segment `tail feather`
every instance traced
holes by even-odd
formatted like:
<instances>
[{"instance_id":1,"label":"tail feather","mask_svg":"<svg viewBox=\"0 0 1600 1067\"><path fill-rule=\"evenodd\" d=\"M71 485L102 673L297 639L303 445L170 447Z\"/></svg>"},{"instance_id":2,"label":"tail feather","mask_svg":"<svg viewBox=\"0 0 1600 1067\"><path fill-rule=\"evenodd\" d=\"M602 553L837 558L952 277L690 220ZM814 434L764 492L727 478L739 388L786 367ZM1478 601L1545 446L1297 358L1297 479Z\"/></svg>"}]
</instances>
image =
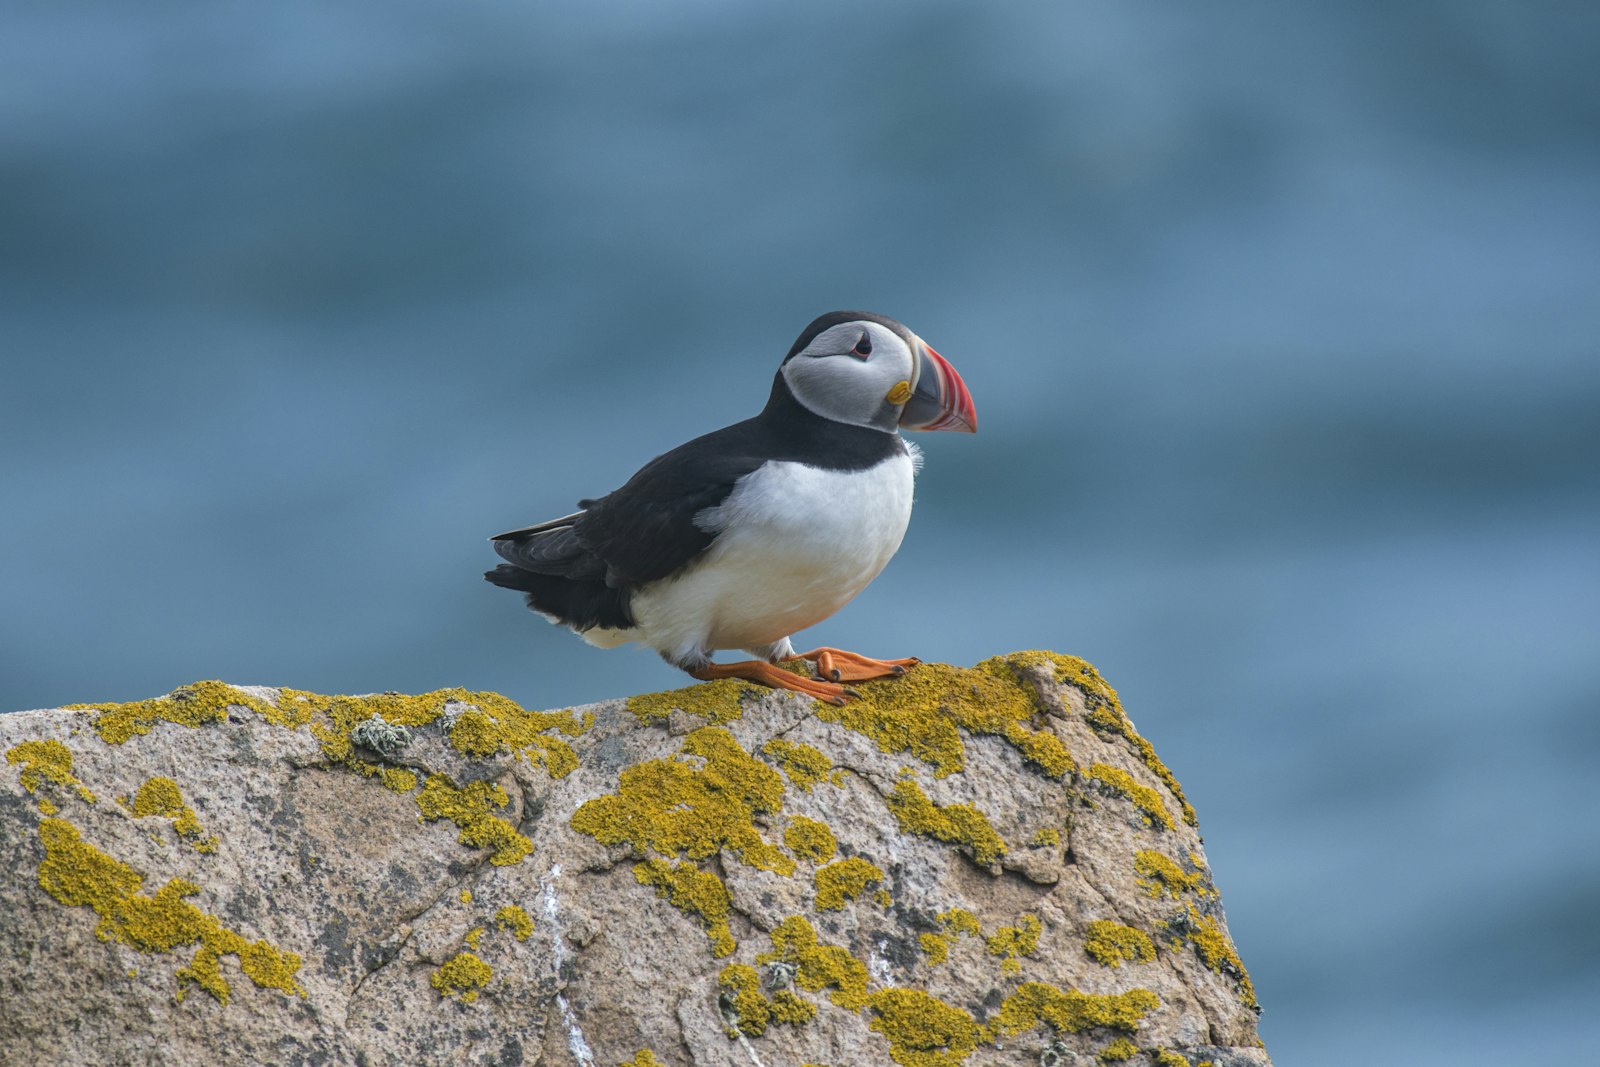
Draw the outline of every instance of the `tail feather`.
<instances>
[{"instance_id":1,"label":"tail feather","mask_svg":"<svg viewBox=\"0 0 1600 1067\"><path fill-rule=\"evenodd\" d=\"M522 592L529 608L580 633L596 627L626 629L635 625L629 609L630 590L608 587L603 580L576 579L556 574L540 573L506 562L485 573L484 579L497 586Z\"/></svg>"},{"instance_id":2,"label":"tail feather","mask_svg":"<svg viewBox=\"0 0 1600 1067\"><path fill-rule=\"evenodd\" d=\"M603 580L608 572L605 562L591 552L580 542L577 532L568 525L528 533L520 532L500 536L491 542L496 553L515 567L541 574L580 580Z\"/></svg>"}]
</instances>

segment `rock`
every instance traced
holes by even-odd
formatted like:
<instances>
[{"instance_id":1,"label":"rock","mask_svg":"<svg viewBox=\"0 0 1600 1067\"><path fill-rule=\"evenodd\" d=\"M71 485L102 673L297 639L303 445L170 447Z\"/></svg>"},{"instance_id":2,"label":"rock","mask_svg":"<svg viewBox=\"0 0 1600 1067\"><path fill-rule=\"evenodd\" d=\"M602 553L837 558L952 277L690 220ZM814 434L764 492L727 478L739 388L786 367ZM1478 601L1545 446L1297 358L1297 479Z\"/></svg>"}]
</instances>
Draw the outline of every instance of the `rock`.
<instances>
[{"instance_id":1,"label":"rock","mask_svg":"<svg viewBox=\"0 0 1600 1067\"><path fill-rule=\"evenodd\" d=\"M839 709L729 681L553 712L530 712L493 693L337 697L205 681L152 701L0 715L0 837L8 863L0 874L0 1048L19 1062L87 1064L472 1064L953 1066L1103 1063L1266 1066L1251 983L1233 950L1189 804L1101 677L1080 659L1022 652L963 669L927 663L902 678L860 685L864 699Z\"/></svg>"}]
</instances>

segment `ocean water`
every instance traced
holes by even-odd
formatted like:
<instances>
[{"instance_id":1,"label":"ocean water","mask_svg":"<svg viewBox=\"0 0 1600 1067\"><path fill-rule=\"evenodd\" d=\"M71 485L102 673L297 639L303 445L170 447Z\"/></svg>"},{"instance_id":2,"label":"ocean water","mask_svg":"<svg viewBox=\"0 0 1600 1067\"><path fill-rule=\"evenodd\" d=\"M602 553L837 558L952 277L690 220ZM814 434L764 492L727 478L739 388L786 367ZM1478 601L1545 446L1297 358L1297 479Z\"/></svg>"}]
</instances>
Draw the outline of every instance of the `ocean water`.
<instances>
[{"instance_id":1,"label":"ocean water","mask_svg":"<svg viewBox=\"0 0 1600 1067\"><path fill-rule=\"evenodd\" d=\"M1575 5L1467 2L1283 7L902 3L767 8L704 0L682 4L11 4L0 25L0 709L149 696L202 677L345 692L468 685L548 708L682 683L648 652L591 650L481 582L491 532L562 513L686 438L755 412L792 337L818 312L858 306L901 317L961 370L981 412L978 436L928 435L917 512L902 553L868 592L808 637L865 651L969 663L998 652L1042 646L1087 657L1106 673L1195 802L1238 946L1262 996L1266 1045L1281 1065L1581 1063L1600 1037L1600 788L1600 63L1600 15Z\"/></svg>"}]
</instances>

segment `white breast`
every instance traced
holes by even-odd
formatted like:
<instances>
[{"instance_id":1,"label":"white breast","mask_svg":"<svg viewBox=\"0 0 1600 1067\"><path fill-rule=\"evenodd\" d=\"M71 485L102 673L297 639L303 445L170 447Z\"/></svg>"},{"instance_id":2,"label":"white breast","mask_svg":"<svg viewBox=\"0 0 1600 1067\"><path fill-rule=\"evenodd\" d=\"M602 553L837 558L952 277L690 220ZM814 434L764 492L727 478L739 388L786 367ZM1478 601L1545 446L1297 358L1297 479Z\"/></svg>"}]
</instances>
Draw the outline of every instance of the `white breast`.
<instances>
[{"instance_id":1,"label":"white breast","mask_svg":"<svg viewBox=\"0 0 1600 1067\"><path fill-rule=\"evenodd\" d=\"M698 651L763 647L829 617L875 579L899 547L911 514L915 465L911 454L900 454L860 472L827 471L793 462L772 462L740 480L723 504L699 513L696 525L719 534L704 558L682 576L638 590L631 604L638 625L629 636L673 657L692 656Z\"/></svg>"}]
</instances>

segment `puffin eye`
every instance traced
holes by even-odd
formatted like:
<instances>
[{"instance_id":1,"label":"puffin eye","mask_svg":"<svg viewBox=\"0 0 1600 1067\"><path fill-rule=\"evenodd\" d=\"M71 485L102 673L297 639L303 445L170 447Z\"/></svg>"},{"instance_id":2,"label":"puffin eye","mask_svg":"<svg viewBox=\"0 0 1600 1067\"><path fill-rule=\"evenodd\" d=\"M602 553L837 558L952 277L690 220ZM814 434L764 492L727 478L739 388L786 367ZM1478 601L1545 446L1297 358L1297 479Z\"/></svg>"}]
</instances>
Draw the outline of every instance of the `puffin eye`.
<instances>
[{"instance_id":1,"label":"puffin eye","mask_svg":"<svg viewBox=\"0 0 1600 1067\"><path fill-rule=\"evenodd\" d=\"M871 339L869 334L864 332L852 350L852 353L857 356L866 357L870 355L872 351Z\"/></svg>"}]
</instances>

